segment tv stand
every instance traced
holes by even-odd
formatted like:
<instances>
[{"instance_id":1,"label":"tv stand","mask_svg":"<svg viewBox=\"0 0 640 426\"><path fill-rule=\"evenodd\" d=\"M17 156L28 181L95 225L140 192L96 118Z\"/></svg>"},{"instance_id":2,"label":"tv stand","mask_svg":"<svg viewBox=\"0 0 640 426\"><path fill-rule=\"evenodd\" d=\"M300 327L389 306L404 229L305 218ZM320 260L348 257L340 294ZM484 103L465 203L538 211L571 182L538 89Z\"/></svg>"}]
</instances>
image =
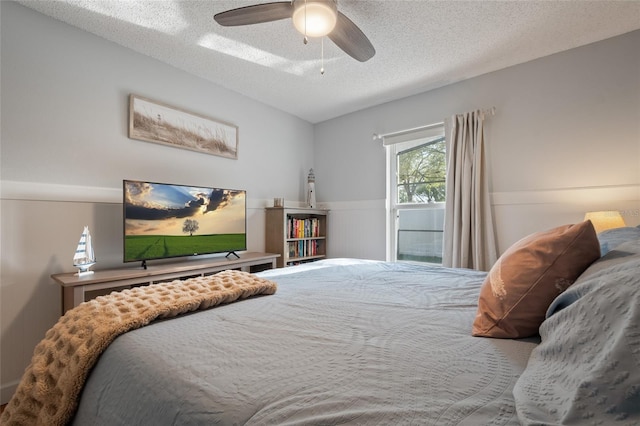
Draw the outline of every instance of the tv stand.
<instances>
[{"instance_id":1,"label":"tv stand","mask_svg":"<svg viewBox=\"0 0 640 426\"><path fill-rule=\"evenodd\" d=\"M139 285L149 285L160 282L196 276L203 276L230 269L239 269L246 272L251 272L251 266L265 269L276 268L276 259L281 255L277 254L253 252L245 252L240 254L234 253L237 259L230 259L226 257L215 257L149 266L145 269L133 268L113 269L97 271L87 276L79 276L74 273L54 274L50 276L63 287L63 313L85 301L85 294L90 291L110 289L117 290L127 287Z\"/></svg>"},{"instance_id":2,"label":"tv stand","mask_svg":"<svg viewBox=\"0 0 640 426\"><path fill-rule=\"evenodd\" d=\"M238 260L240 257L235 251L231 251L224 257L229 258L229 256L234 255Z\"/></svg>"}]
</instances>

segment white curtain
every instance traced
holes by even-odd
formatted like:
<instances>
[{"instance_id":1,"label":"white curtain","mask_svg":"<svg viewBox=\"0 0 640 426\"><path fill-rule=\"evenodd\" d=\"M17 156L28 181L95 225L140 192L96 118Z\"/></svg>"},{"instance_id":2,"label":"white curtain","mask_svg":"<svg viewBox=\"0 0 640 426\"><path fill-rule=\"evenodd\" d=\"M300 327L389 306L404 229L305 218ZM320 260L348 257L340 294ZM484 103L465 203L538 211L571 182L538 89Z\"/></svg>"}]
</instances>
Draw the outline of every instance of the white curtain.
<instances>
[{"instance_id":1,"label":"white curtain","mask_svg":"<svg viewBox=\"0 0 640 426\"><path fill-rule=\"evenodd\" d=\"M496 244L488 190L488 181L484 149L485 142L483 125L484 113L480 110L455 115L445 122L445 131L447 147L447 166L443 261L444 266L476 269L481 270L489 270L497 258Z\"/></svg>"}]
</instances>

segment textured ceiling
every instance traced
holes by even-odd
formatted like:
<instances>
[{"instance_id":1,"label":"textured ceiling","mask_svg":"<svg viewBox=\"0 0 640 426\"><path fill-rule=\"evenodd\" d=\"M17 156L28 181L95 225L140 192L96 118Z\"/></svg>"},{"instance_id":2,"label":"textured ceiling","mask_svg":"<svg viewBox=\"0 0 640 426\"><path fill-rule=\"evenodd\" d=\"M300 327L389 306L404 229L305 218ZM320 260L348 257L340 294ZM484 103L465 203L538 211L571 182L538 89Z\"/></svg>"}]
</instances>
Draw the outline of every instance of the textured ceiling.
<instances>
[{"instance_id":1,"label":"textured ceiling","mask_svg":"<svg viewBox=\"0 0 640 426\"><path fill-rule=\"evenodd\" d=\"M265 2L240 0L206 1L164 0L159 1L61 0L57 1L18 1L23 5L275 107L314 123L565 50L640 29L640 0L620 1L447 1L339 0L338 8L364 31L376 49L376 56L364 63L354 60L339 49L327 38L324 42L324 75L320 75L321 61L321 39L313 39L305 46L300 35L293 27L290 19L242 27L221 27L212 18L215 13L238 7Z\"/></svg>"}]
</instances>

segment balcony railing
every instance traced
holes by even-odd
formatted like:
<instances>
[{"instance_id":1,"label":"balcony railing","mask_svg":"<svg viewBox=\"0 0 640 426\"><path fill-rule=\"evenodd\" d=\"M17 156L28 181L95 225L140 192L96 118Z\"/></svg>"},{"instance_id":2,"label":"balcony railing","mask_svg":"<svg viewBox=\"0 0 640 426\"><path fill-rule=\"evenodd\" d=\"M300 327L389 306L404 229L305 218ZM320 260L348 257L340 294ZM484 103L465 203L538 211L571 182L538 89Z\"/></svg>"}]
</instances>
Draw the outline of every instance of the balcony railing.
<instances>
[{"instance_id":1,"label":"balcony railing","mask_svg":"<svg viewBox=\"0 0 640 426\"><path fill-rule=\"evenodd\" d=\"M396 256L397 260L403 260L424 262L442 264L443 238L444 210L431 208L421 209L413 209L406 210L398 209L397 238L397 252Z\"/></svg>"}]
</instances>

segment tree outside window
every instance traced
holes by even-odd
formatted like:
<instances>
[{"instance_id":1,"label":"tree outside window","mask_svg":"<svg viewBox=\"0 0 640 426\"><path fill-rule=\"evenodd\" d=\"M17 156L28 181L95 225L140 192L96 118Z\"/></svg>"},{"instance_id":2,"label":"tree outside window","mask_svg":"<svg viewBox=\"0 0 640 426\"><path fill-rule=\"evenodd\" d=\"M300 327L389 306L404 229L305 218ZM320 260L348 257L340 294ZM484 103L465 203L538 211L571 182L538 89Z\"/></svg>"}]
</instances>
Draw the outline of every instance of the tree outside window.
<instances>
[{"instance_id":1,"label":"tree outside window","mask_svg":"<svg viewBox=\"0 0 640 426\"><path fill-rule=\"evenodd\" d=\"M446 154L444 137L398 152L397 157L397 187L398 204L409 203L422 203L445 202L445 194Z\"/></svg>"}]
</instances>

